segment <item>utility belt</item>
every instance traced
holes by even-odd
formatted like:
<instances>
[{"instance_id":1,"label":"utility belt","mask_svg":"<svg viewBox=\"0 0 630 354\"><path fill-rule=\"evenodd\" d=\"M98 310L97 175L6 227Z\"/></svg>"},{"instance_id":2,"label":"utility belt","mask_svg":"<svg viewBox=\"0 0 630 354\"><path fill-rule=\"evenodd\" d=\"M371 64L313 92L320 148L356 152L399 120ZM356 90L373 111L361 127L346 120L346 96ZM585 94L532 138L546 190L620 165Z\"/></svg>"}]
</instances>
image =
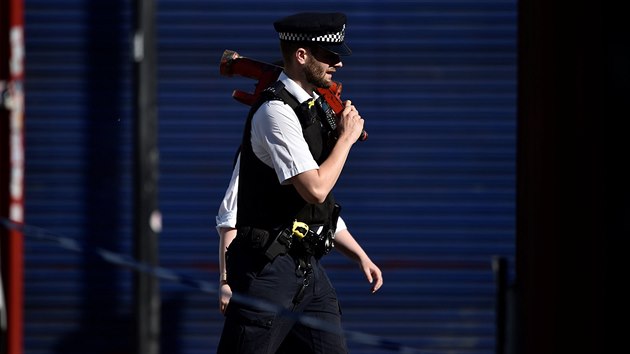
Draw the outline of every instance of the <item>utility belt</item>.
<instances>
[{"instance_id":1,"label":"utility belt","mask_svg":"<svg viewBox=\"0 0 630 354\"><path fill-rule=\"evenodd\" d=\"M252 249L257 250L269 260L272 260L279 255L289 253L297 257L302 258L308 256L313 256L318 259L329 253L334 246L334 230L330 226L324 225L310 225L296 220L292 225L276 230L268 230L250 227L239 227L237 233L237 238Z\"/></svg>"}]
</instances>

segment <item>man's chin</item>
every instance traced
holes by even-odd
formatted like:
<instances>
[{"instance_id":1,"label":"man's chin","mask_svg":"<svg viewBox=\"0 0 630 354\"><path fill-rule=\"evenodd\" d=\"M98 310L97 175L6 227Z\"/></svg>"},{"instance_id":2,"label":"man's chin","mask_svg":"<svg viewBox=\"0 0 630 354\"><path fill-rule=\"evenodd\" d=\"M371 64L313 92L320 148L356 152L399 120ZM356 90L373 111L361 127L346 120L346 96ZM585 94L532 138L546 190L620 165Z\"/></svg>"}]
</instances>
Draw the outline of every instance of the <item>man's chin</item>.
<instances>
[{"instance_id":1,"label":"man's chin","mask_svg":"<svg viewBox=\"0 0 630 354\"><path fill-rule=\"evenodd\" d=\"M321 81L318 86L318 87L325 88L327 89L331 87L332 83L332 79L324 79L325 80L321 80ZM330 77L332 78L332 76Z\"/></svg>"}]
</instances>

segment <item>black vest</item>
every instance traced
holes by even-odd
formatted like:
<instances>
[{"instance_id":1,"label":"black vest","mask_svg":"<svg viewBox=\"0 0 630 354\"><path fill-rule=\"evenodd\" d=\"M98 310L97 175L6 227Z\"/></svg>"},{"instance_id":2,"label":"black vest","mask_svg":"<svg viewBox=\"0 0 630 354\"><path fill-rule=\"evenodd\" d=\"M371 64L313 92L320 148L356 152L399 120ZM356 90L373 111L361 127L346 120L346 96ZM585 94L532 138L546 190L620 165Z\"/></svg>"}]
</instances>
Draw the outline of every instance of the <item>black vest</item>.
<instances>
[{"instance_id":1,"label":"black vest","mask_svg":"<svg viewBox=\"0 0 630 354\"><path fill-rule=\"evenodd\" d=\"M328 156L334 145L334 133L324 128L320 121L326 116L319 105L300 104L284 87L283 83L279 81L263 92L260 100L250 110L245 126L241 148L238 196L237 228L247 226L269 230L289 226L295 220L311 224L321 224L332 225L331 215L335 201L331 192L322 204L309 204L302 198L292 185L281 185L273 168L268 166L255 156L251 144L251 122L254 114L263 103L270 100L279 100L291 106L296 113L301 123L303 135L316 162L321 165Z\"/></svg>"}]
</instances>

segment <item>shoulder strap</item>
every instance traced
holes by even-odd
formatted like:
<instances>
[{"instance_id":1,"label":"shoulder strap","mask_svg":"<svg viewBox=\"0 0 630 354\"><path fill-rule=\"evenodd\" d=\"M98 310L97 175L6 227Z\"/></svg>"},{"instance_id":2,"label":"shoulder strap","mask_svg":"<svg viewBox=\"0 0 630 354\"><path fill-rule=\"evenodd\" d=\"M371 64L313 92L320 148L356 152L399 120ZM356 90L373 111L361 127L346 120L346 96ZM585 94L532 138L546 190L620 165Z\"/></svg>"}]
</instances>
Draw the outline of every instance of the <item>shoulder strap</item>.
<instances>
[{"instance_id":1,"label":"shoulder strap","mask_svg":"<svg viewBox=\"0 0 630 354\"><path fill-rule=\"evenodd\" d=\"M234 164L236 162L236 158L244 146L249 146L249 136L251 128L251 121L254 114L264 102L272 100L280 100L287 104L295 111L300 105L296 98L291 95L286 89L284 84L280 81L277 81L262 91L258 99L250 108L248 116L246 120L245 127L243 134L243 139L234 160Z\"/></svg>"},{"instance_id":2,"label":"shoulder strap","mask_svg":"<svg viewBox=\"0 0 630 354\"><path fill-rule=\"evenodd\" d=\"M281 100L295 110L300 104L294 96L289 93L286 89L284 84L280 81L276 81L276 82L264 90L262 95L263 97L263 102L269 100L278 99L276 100Z\"/></svg>"}]
</instances>

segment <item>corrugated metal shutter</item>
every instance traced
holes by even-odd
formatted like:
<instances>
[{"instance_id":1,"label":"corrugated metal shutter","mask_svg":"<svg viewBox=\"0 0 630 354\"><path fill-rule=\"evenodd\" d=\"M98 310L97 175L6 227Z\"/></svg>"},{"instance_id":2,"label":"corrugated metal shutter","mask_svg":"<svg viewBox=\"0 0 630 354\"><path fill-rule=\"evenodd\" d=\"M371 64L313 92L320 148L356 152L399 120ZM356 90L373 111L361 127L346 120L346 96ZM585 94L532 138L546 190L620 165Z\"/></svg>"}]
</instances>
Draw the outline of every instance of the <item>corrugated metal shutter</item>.
<instances>
[{"instance_id":1,"label":"corrugated metal shutter","mask_svg":"<svg viewBox=\"0 0 630 354\"><path fill-rule=\"evenodd\" d=\"M74 239L89 247L99 247L130 255L131 201L130 187L131 105L130 14L128 1L51 1L26 0L25 4L26 88L26 223L44 228L49 232ZM27 238L25 261L25 353L102 353L127 352L134 343L128 339L133 328L131 272L91 257L86 253L78 253Z\"/></svg>"},{"instance_id":2,"label":"corrugated metal shutter","mask_svg":"<svg viewBox=\"0 0 630 354\"><path fill-rule=\"evenodd\" d=\"M336 192L344 207L343 215L354 235L384 272L385 286L375 295L369 295L368 285L356 265L335 253L324 260L340 297L346 327L434 353L494 353L494 281L490 262L495 255L514 258L514 221L516 53L516 1L322 1L315 8L292 2L158 0L160 199L165 226L160 240L162 265L214 283L217 278L217 239L213 219L230 175L232 158L238 144L247 108L229 97L233 89L251 90L253 80L219 76L219 59L224 49L236 50L243 55L267 61L278 60L276 35L271 24L278 17L297 11L333 9L349 14L348 42L354 52L335 78L344 84L343 98L352 99L366 120L369 140L355 146ZM97 2L26 0L27 96L27 221L98 246L130 253L130 104L129 17L131 5L126 2ZM131 285L129 272L86 260L80 255L31 242L27 244L27 306L26 353L45 353L87 328L106 330L122 343L129 338L130 315ZM215 295L196 291L179 284L162 282L163 353L213 353L222 325ZM350 341L352 353L382 353L386 350ZM93 322L101 316L103 329Z\"/></svg>"}]
</instances>

